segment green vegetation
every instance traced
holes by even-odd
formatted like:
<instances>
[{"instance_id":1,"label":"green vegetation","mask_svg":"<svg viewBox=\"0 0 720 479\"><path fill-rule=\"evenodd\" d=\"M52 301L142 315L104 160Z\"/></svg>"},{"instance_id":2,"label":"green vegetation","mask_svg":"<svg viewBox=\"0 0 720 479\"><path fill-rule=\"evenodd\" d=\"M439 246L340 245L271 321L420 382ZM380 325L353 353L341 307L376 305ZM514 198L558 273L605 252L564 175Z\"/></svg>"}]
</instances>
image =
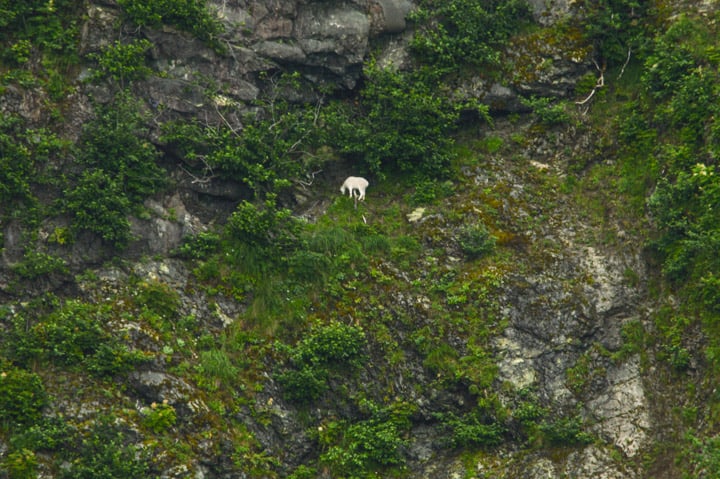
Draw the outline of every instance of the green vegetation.
<instances>
[{"instance_id":1,"label":"green vegetation","mask_svg":"<svg viewBox=\"0 0 720 479\"><path fill-rule=\"evenodd\" d=\"M320 443L327 450L320 456L320 462L328 466L336 476L355 479L376 477L375 471L388 466L396 466L403 463L399 450L407 443L403 436L410 426L409 416L413 410L411 405L401 402L382 407L368 400L361 400L359 405L365 417L363 420L350 424L343 422L330 422L320 428L318 434Z\"/></svg>"},{"instance_id":2,"label":"green vegetation","mask_svg":"<svg viewBox=\"0 0 720 479\"><path fill-rule=\"evenodd\" d=\"M110 104L100 106L97 110L97 118L85 127L77 160L83 167L82 172L66 193L64 210L72 216L72 227L75 234L84 231L95 233L115 247L122 248L128 244L131 238L128 215L139 210L144 199L159 189L165 183L165 172L156 163L158 152L148 139L146 116L140 108L138 101L127 91L120 91Z\"/></svg>"},{"instance_id":3,"label":"green vegetation","mask_svg":"<svg viewBox=\"0 0 720 479\"><path fill-rule=\"evenodd\" d=\"M346 377L361 366L364 358L365 337L364 332L360 328L337 323L332 323L326 326L318 327L297 345L287 351L292 368L276 375L277 382L283 387L286 398L294 401L305 402L316 400L324 394L328 387L327 381L332 377Z\"/></svg>"},{"instance_id":4,"label":"green vegetation","mask_svg":"<svg viewBox=\"0 0 720 479\"><path fill-rule=\"evenodd\" d=\"M152 44L147 39L139 39L126 44L117 41L112 44L105 46L99 54L90 54L89 58L98 62L98 69L90 76L90 80L96 81L108 78L113 80L118 83L121 88L125 88L128 83L146 78L153 71L145 64L147 51L151 48Z\"/></svg>"},{"instance_id":5,"label":"green vegetation","mask_svg":"<svg viewBox=\"0 0 720 479\"><path fill-rule=\"evenodd\" d=\"M622 65L632 53L637 51L644 47L647 39L647 33L649 12L652 8L651 3L637 0L582 0L574 4L575 8L584 10L583 18L581 27L583 34L593 46L598 64L605 66L615 66Z\"/></svg>"},{"instance_id":6,"label":"green vegetation","mask_svg":"<svg viewBox=\"0 0 720 479\"><path fill-rule=\"evenodd\" d=\"M336 133L334 146L354 161L363 163L368 170L378 175L388 172L411 172L422 178L446 177L452 158L452 133L456 128L462 108L474 110L483 118L489 121L487 106L479 104L458 104L452 101L450 95L435 94L442 87L438 75L427 70L416 73L404 73L378 67L373 61L365 66L366 87L361 91L360 115L343 110L333 117L335 123L331 125Z\"/></svg>"},{"instance_id":7,"label":"green vegetation","mask_svg":"<svg viewBox=\"0 0 720 479\"><path fill-rule=\"evenodd\" d=\"M608 86L587 103L587 116L576 115L568 101L532 96L522 102L532 111L533 126L509 138L496 131L479 142L466 139L492 123L487 105L465 99L455 88L468 75L490 81L504 80L503 50L514 35L533 35L545 27L532 25L526 1L422 0L411 18L418 28L411 45L418 68L401 71L367 60L357 98L342 98L329 91L314 104L300 102L308 85L299 73L262 77L268 86L251 105L215 103L218 120L166 118L161 104L153 111L137 95L149 75L150 41L130 34L81 60L91 69L84 87L100 89L92 120L85 123L77 143L64 138L63 125L78 68L78 14L87 7L83 1L4 2L0 7L0 91L38 91L48 117L43 125L3 110L0 120L0 231L22 247L8 252L11 280L44 288L74 282L80 297L39 296L1 306L0 316L0 441L8 446L0 464L14 478L34 477L45 467L61 478L152 477L203 454L227 457L222 474L244 473L252 477L407 477L408 447L414 425L436 424L449 454L488 453L500 447L533 453L545 447L558 456L595 441L580 409L561 415L533 393L502 383L494 342L508 325L504 305L519 276L542 267L555 252L552 237L536 240L551 207L573 195L599 236L577 240L616 245L615 222L633 235L648 235L647 252L661 276L649 286L660 306L621 328L622 346L612 352L592 344L565 373L565 385L580 401L606 373L605 366L639 355L643 366L657 359L661 377L687 394L685 409L672 417L678 465L688 477L717 475L720 402L714 390L720 365L720 183L717 159L720 155L720 58L716 22L687 15L664 18L664 5L625 0L582 0L574 5L585 12L579 25L559 25L535 39L571 38L589 45ZM193 273L186 285L169 285L156 276L138 277L120 258L132 243L131 218L146 218L145 202L171 185L161 164L181 168L199 181L217 179L237 184L246 195L210 230L185 239L172 258ZM222 55L222 25L202 0L119 1L124 21L141 31L168 25L193 35ZM376 200L355 205L336 193L309 222L293 213L293 186L308 173L342 162L371 177ZM530 151L534 139L560 144L576 131L593 131L588 153L563 152L569 163L561 181L532 170L518 151ZM296 423L314 447L291 472L258 437L257 430L284 431L288 410L299 411ZM138 366L157 368L198 396L175 401L136 400L144 386L125 379ZM76 278L78 259L72 248L102 239L114 279ZM90 405L82 418L58 410L75 400ZM576 93L586 95L595 84L595 71L577 84ZM410 224L406 217L419 204L427 208L421 221ZM210 101L225 93L223 85L206 86ZM240 130L226 120L237 111L245 111ZM624 280L634 288L643 281L629 269ZM513 188L520 178L530 184L525 192ZM481 171L488 174L486 184L474 183ZM434 401L447 395L463 401Z\"/></svg>"},{"instance_id":8,"label":"green vegetation","mask_svg":"<svg viewBox=\"0 0 720 479\"><path fill-rule=\"evenodd\" d=\"M28 0L23 2L3 2L0 12L0 41L4 46L2 59L16 66L26 63L30 57L30 48L41 48L44 54L52 55L56 58L75 59L75 53L78 30L77 20L83 4L80 0L58 0L51 2L44 0Z\"/></svg>"},{"instance_id":9,"label":"green vegetation","mask_svg":"<svg viewBox=\"0 0 720 479\"><path fill-rule=\"evenodd\" d=\"M29 425L40 419L43 407L49 402L41 379L38 375L13 366L3 361L0 365L0 418L0 428L7 429L18 425Z\"/></svg>"},{"instance_id":10,"label":"green vegetation","mask_svg":"<svg viewBox=\"0 0 720 479\"><path fill-rule=\"evenodd\" d=\"M113 319L114 313L107 304L89 304L74 300L68 300L47 313L41 314L31 310L20 312L11 317L13 328L2 345L4 355L17 363L30 366L39 361L63 367L77 368L101 376L111 376L128 371L143 360L143 356L131 351L106 328L106 324Z\"/></svg>"},{"instance_id":11,"label":"green vegetation","mask_svg":"<svg viewBox=\"0 0 720 479\"><path fill-rule=\"evenodd\" d=\"M217 18L207 9L205 0L159 0L151 2L147 2L140 0L119 0L118 2L130 22L139 26L158 27L164 25L170 25L191 33L217 50L222 50L218 37L222 32L222 26Z\"/></svg>"},{"instance_id":12,"label":"green vegetation","mask_svg":"<svg viewBox=\"0 0 720 479\"><path fill-rule=\"evenodd\" d=\"M421 0L419 9L412 16L420 25L420 33L413 38L412 46L417 55L424 61L436 68L451 70L456 67L466 65L476 67L483 67L500 64L502 47L508 39L522 27L524 22L529 22L531 18L529 5L525 0L496 0L480 3L470 0Z\"/></svg>"},{"instance_id":13,"label":"green vegetation","mask_svg":"<svg viewBox=\"0 0 720 479\"><path fill-rule=\"evenodd\" d=\"M77 443L77 455L73 457L69 468L61 469L60 477L64 479L114 479L120 477L150 477L151 451L135 445L127 445L127 435L120 428L112 423L113 417L106 417L97 422L87 436L73 438Z\"/></svg>"}]
</instances>

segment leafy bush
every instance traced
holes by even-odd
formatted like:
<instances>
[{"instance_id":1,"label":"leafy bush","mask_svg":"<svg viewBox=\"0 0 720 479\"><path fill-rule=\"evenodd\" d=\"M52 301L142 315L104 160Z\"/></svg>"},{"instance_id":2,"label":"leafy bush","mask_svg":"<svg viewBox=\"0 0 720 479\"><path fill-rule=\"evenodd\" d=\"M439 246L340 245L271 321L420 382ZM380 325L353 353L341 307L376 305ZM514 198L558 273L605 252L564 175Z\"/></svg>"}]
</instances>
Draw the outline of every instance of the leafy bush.
<instances>
[{"instance_id":1,"label":"leafy bush","mask_svg":"<svg viewBox=\"0 0 720 479\"><path fill-rule=\"evenodd\" d=\"M327 391L328 387L327 383L329 374L326 368L308 365L303 365L298 368L285 371L276 374L275 377L278 383L283 389L283 394L286 399L301 403L306 403L317 400Z\"/></svg>"},{"instance_id":2,"label":"leafy bush","mask_svg":"<svg viewBox=\"0 0 720 479\"><path fill-rule=\"evenodd\" d=\"M360 367L365 357L363 352L366 345L365 335L362 329L358 327L345 325L338 322L334 322L327 325L313 328L309 336L302 340L294 347L281 346L287 353L294 368L276 374L276 378L283 388L288 399L305 402L317 399L327 389L327 381L333 372L339 375L345 374Z\"/></svg>"},{"instance_id":3,"label":"leafy bush","mask_svg":"<svg viewBox=\"0 0 720 479\"><path fill-rule=\"evenodd\" d=\"M314 328L309 336L304 339L294 348L292 357L294 362L302 364L319 365L329 365L335 367L340 367L347 365L353 368L361 367L364 357L363 351L366 344L365 334L360 327L346 325L339 322L333 322L327 325Z\"/></svg>"},{"instance_id":4,"label":"leafy bush","mask_svg":"<svg viewBox=\"0 0 720 479\"><path fill-rule=\"evenodd\" d=\"M458 239L461 249L466 256L471 259L479 258L492 252L495 247L496 239L483 224L464 226L459 233Z\"/></svg>"},{"instance_id":5,"label":"leafy bush","mask_svg":"<svg viewBox=\"0 0 720 479\"><path fill-rule=\"evenodd\" d=\"M159 316L165 320L171 320L178 316L181 303L178 292L166 284L156 281L140 281L134 289L134 301L143 309Z\"/></svg>"},{"instance_id":6,"label":"leafy bush","mask_svg":"<svg viewBox=\"0 0 720 479\"><path fill-rule=\"evenodd\" d=\"M4 460L5 461L0 462L0 466L8 473L10 478L15 479L33 479L37 477L37 469L38 463L37 458L34 452L26 449L11 451Z\"/></svg>"},{"instance_id":7,"label":"leafy bush","mask_svg":"<svg viewBox=\"0 0 720 479\"><path fill-rule=\"evenodd\" d=\"M30 425L40 419L42 410L49 402L41 378L36 374L14 367L3 361L0 365L0 419L0 427L14 426L15 424Z\"/></svg>"},{"instance_id":8,"label":"leafy bush","mask_svg":"<svg viewBox=\"0 0 720 479\"><path fill-rule=\"evenodd\" d=\"M288 479L315 479L317 476L317 469L313 468L303 465L299 465L288 477Z\"/></svg>"},{"instance_id":9,"label":"leafy bush","mask_svg":"<svg viewBox=\"0 0 720 479\"><path fill-rule=\"evenodd\" d=\"M691 449L688 455L693 468L690 475L683 477L692 477L696 479L708 479L720 477L720 437L716 436L705 438L697 437L695 433L689 433L686 438L690 444Z\"/></svg>"},{"instance_id":10,"label":"leafy bush","mask_svg":"<svg viewBox=\"0 0 720 479\"><path fill-rule=\"evenodd\" d=\"M66 59L74 59L77 48L77 41L79 30L76 23L83 3L76 0L57 0L50 2L43 0L26 0L22 2L3 2L0 18L0 42L12 41L13 39L30 40L36 48L41 48L46 52L62 56Z\"/></svg>"},{"instance_id":11,"label":"leafy bush","mask_svg":"<svg viewBox=\"0 0 720 479\"><path fill-rule=\"evenodd\" d=\"M713 166L696 164L690 173L680 172L674 184L667 181L660 182L649 199L648 204L663 235L652 244L662 254L664 274L672 281L679 282L692 276L697 279L710 272L719 271L720 261L716 254L720 245L719 213L715 207L720 199L720 182Z\"/></svg>"},{"instance_id":12,"label":"leafy bush","mask_svg":"<svg viewBox=\"0 0 720 479\"><path fill-rule=\"evenodd\" d=\"M37 173L32 146L27 135L28 131L24 121L18 116L8 115L0 112L0 212L6 214L13 208L34 206L38 201L33 194L31 186Z\"/></svg>"},{"instance_id":13,"label":"leafy bush","mask_svg":"<svg viewBox=\"0 0 720 479\"><path fill-rule=\"evenodd\" d=\"M584 37L593 45L597 59L603 65L621 64L626 60L628 53L639 50L645 42L645 28L651 21L648 17L648 3L640 0L582 0L574 3L574 7L583 13L581 25Z\"/></svg>"},{"instance_id":14,"label":"leafy bush","mask_svg":"<svg viewBox=\"0 0 720 479\"><path fill-rule=\"evenodd\" d=\"M51 273L56 273L65 274L68 272L67 263L61 258L44 253L35 251L29 251L25 253L22 261L13 267L13 271L23 278L28 279L32 279L47 275Z\"/></svg>"},{"instance_id":15,"label":"leafy bush","mask_svg":"<svg viewBox=\"0 0 720 479\"><path fill-rule=\"evenodd\" d=\"M657 38L652 46L651 52L645 61L645 67L642 77L642 82L648 94L655 99L665 99L676 92L680 83L698 66L707 62L708 49L707 49L709 33L704 23L696 21L686 16L680 16L667 29L665 33Z\"/></svg>"},{"instance_id":16,"label":"leafy bush","mask_svg":"<svg viewBox=\"0 0 720 479\"><path fill-rule=\"evenodd\" d=\"M516 32L522 24L532 19L530 9L526 0L493 0L482 2L471 0L421 0L419 4L419 8L412 16L421 26L414 37L411 44L412 49L422 60L437 67L450 69L469 64L474 66L499 65L501 48L512 34Z\"/></svg>"},{"instance_id":17,"label":"leafy bush","mask_svg":"<svg viewBox=\"0 0 720 479\"><path fill-rule=\"evenodd\" d=\"M240 241L256 246L270 246L274 245L282 248L283 244L289 240L288 236L291 232L294 220L289 209L277 208L273 198L265 202L264 207L259 207L248 201L244 201L239 204L228 220L226 228L226 234Z\"/></svg>"},{"instance_id":18,"label":"leafy bush","mask_svg":"<svg viewBox=\"0 0 720 479\"><path fill-rule=\"evenodd\" d=\"M73 189L67 192L65 199L65 207L72 215L72 230L75 235L82 231L87 231L98 235L104 240L118 248L125 248L132 238L128 216L131 210L131 201L127 198L122 184L111 175L101 169L88 169L82 173Z\"/></svg>"},{"instance_id":19,"label":"leafy bush","mask_svg":"<svg viewBox=\"0 0 720 479\"><path fill-rule=\"evenodd\" d=\"M80 145L79 162L92 169L100 169L120 185L127 199L133 206L143 202L145 197L158 191L165 181L165 171L156 164L159 154L150 140L149 118L144 112L142 102L136 98L127 90L122 90L106 105L97 105L95 121L88 122L83 130Z\"/></svg>"},{"instance_id":20,"label":"leafy bush","mask_svg":"<svg viewBox=\"0 0 720 479\"><path fill-rule=\"evenodd\" d=\"M496 418L477 407L473 412L467 414L460 417L452 413L438 414L437 417L441 420L443 428L449 431L449 437L448 442L451 447L460 448L479 446L495 446L503 442L506 429L503 425L498 422Z\"/></svg>"},{"instance_id":21,"label":"leafy bush","mask_svg":"<svg viewBox=\"0 0 720 479\"><path fill-rule=\"evenodd\" d=\"M105 46L99 54L93 54L89 55L90 59L95 60L98 64L98 68L94 71L90 77L91 80L98 80L109 78L119 83L122 89L130 82L146 78L153 71L146 64L146 54L152 45L147 39L141 39L125 44L117 41L112 44Z\"/></svg>"},{"instance_id":22,"label":"leafy bush","mask_svg":"<svg viewBox=\"0 0 720 479\"><path fill-rule=\"evenodd\" d=\"M562 103L551 104L553 99L546 97L539 98L534 96L528 99L526 98L521 98L521 103L532 110L536 118L542 125L549 126L557 125L567 123L571 117L566 111Z\"/></svg>"},{"instance_id":23,"label":"leafy bush","mask_svg":"<svg viewBox=\"0 0 720 479\"><path fill-rule=\"evenodd\" d=\"M177 418L175 408L165 401L161 403L152 403L149 408L143 408L143 425L156 434L164 432L175 425Z\"/></svg>"},{"instance_id":24,"label":"leafy bush","mask_svg":"<svg viewBox=\"0 0 720 479\"><path fill-rule=\"evenodd\" d=\"M189 32L219 50L221 49L217 36L223 32L222 26L218 19L207 9L205 0L156 0L149 2L142 0L117 0L128 19L133 23L141 26L158 27L164 24L175 26L181 30Z\"/></svg>"},{"instance_id":25,"label":"leafy bush","mask_svg":"<svg viewBox=\"0 0 720 479\"><path fill-rule=\"evenodd\" d=\"M140 104L128 91L122 91L109 104L98 107L96 120L88 123L83 131L78 160L85 168L75 181L75 185L66 192L65 209L73 218L73 232L91 231L118 248L125 247L131 239L130 226L127 216L142 204L147 196L158 191L165 181L165 172L156 163L158 152L148 139L149 133Z\"/></svg>"},{"instance_id":26,"label":"leafy bush","mask_svg":"<svg viewBox=\"0 0 720 479\"><path fill-rule=\"evenodd\" d=\"M72 450L76 455L70 462L69 467L61 469L58 477L62 479L106 479L150 477L150 457L151 451L138 445L129 444L128 436L113 424L114 418L106 417L99 419L88 434L77 438L78 442Z\"/></svg>"},{"instance_id":27,"label":"leafy bush","mask_svg":"<svg viewBox=\"0 0 720 479\"><path fill-rule=\"evenodd\" d=\"M360 422L352 423L330 423L320 433L320 443L327 448L320 458L321 462L327 464L337 477L357 478L374 477L373 471L383 467L399 465L403 463L401 451L408 444L403 435L410 427L409 416L413 409L405 403L396 403L382 409L370 401L362 401L360 405L368 417Z\"/></svg>"},{"instance_id":28,"label":"leafy bush","mask_svg":"<svg viewBox=\"0 0 720 479\"><path fill-rule=\"evenodd\" d=\"M336 105L337 110L332 114L328 113L327 122L336 133L334 146L352 159L362 161L372 173L382 177L383 172L397 170L429 177L446 176L453 156L451 132L456 128L462 106L453 103L446 95L438 94L439 86L437 77L426 72L419 73L402 73L379 67L375 62L369 62L365 68L366 83L361 93L360 115L355 116ZM467 108L473 108L485 117L487 110L477 104Z\"/></svg>"},{"instance_id":29,"label":"leafy bush","mask_svg":"<svg viewBox=\"0 0 720 479\"><path fill-rule=\"evenodd\" d=\"M592 442L592 437L587 433L583 431L583 424L580 416L573 416L571 417L564 417L551 422L545 421L540 425L540 429L544 435L545 438L550 444L562 446L587 444Z\"/></svg>"},{"instance_id":30,"label":"leafy bush","mask_svg":"<svg viewBox=\"0 0 720 479\"><path fill-rule=\"evenodd\" d=\"M184 237L182 243L176 252L181 258L190 259L202 260L207 258L218 250L220 243L220 237L217 233L211 232L201 232L194 236L190 236Z\"/></svg>"},{"instance_id":31,"label":"leafy bush","mask_svg":"<svg viewBox=\"0 0 720 479\"><path fill-rule=\"evenodd\" d=\"M10 439L10 444L14 450L53 451L61 449L71 438L73 433L73 429L62 417L44 417L37 421L33 424L25 426L21 431L17 431Z\"/></svg>"},{"instance_id":32,"label":"leafy bush","mask_svg":"<svg viewBox=\"0 0 720 479\"><path fill-rule=\"evenodd\" d=\"M10 334L11 341L7 343L8 355L20 363L28 363L40 359L52 362L57 365L73 367L82 366L95 374L109 376L127 371L143 359L142 355L130 351L116 339L108 329L106 324L112 314L108 305L94 305L75 300L69 300L56 310L42 315L34 324L23 314L18 314L14 319L14 327Z\"/></svg>"},{"instance_id":33,"label":"leafy bush","mask_svg":"<svg viewBox=\"0 0 720 479\"><path fill-rule=\"evenodd\" d=\"M162 139L183 158L189 171L201 178L215 176L240 182L251 190L255 200L262 200L266 195L278 193L289 186L292 180L304 175L308 162L314 161L308 153L325 144L326 131L320 127L318 117L319 105L293 104L281 98L279 91L291 92L301 88L298 75L288 75L276 80L267 80L273 85L269 93L256 101L254 113L244 116L242 129L234 129L224 123L215 126L194 122L169 122L164 125Z\"/></svg>"}]
</instances>

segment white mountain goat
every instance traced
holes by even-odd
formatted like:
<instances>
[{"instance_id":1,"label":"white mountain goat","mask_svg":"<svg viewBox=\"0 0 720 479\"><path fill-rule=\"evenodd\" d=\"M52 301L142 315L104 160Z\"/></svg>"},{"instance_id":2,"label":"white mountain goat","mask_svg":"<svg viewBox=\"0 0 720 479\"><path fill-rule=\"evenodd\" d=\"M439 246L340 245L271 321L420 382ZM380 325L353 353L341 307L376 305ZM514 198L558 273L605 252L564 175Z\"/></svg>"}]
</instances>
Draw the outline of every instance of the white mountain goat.
<instances>
[{"instance_id":1,"label":"white mountain goat","mask_svg":"<svg viewBox=\"0 0 720 479\"><path fill-rule=\"evenodd\" d=\"M369 184L369 183L365 178L359 177L350 176L345 180L340 189L343 194L347 191L349 196L355 200L355 205L357 208L357 201L363 201L365 197L365 191ZM357 196L355 196L355 191L357 191Z\"/></svg>"}]
</instances>

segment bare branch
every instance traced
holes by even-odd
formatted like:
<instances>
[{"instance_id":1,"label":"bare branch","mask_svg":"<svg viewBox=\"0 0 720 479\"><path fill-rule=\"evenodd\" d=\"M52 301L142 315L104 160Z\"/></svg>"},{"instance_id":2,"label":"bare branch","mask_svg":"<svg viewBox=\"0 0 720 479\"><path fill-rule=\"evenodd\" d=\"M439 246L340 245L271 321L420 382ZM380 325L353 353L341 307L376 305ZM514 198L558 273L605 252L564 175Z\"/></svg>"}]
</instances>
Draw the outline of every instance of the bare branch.
<instances>
[{"instance_id":1,"label":"bare branch","mask_svg":"<svg viewBox=\"0 0 720 479\"><path fill-rule=\"evenodd\" d=\"M180 167L186 174L192 178L191 183L194 184L206 184L210 182L218 176L214 173L212 168L203 156L197 156L202 162L204 166L203 171L203 176L198 176L192 173L181 165Z\"/></svg>"},{"instance_id":2,"label":"bare branch","mask_svg":"<svg viewBox=\"0 0 720 479\"><path fill-rule=\"evenodd\" d=\"M604 79L604 70L600 68L597 62L593 61L594 64L599 73L599 76L594 87L588 96L584 100L580 101L576 101L575 104L580 106L584 105L593 97L597 90L605 86Z\"/></svg>"},{"instance_id":3,"label":"bare branch","mask_svg":"<svg viewBox=\"0 0 720 479\"><path fill-rule=\"evenodd\" d=\"M631 56L631 49L629 46L626 59L617 78L618 80L622 77L627 66L630 60Z\"/></svg>"},{"instance_id":4,"label":"bare branch","mask_svg":"<svg viewBox=\"0 0 720 479\"><path fill-rule=\"evenodd\" d=\"M304 181L299 179L295 180L298 183L305 189L313 184L315 177L318 173L322 172L322 170L317 170L306 174L307 178L308 176L309 181Z\"/></svg>"},{"instance_id":5,"label":"bare branch","mask_svg":"<svg viewBox=\"0 0 720 479\"><path fill-rule=\"evenodd\" d=\"M242 128L234 128L226 118L220 111L217 105L218 104L214 104L214 108L216 112L218 115L229 129L234 135L239 136L239 135L238 131Z\"/></svg>"}]
</instances>

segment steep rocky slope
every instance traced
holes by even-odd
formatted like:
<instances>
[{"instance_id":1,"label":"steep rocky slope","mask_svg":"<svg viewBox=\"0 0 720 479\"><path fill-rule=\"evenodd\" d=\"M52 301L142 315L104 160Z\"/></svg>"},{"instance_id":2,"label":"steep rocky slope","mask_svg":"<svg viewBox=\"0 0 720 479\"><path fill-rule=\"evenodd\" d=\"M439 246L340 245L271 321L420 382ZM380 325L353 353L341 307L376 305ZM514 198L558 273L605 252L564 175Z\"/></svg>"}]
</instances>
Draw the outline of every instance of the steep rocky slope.
<instances>
[{"instance_id":1,"label":"steep rocky slope","mask_svg":"<svg viewBox=\"0 0 720 479\"><path fill-rule=\"evenodd\" d=\"M657 268L644 253L649 226L643 208L632 207L613 182L617 146L609 135L620 103L634 92L621 63L611 72L593 62L593 46L571 26L586 13L569 2L531 2L532 24L507 42L500 71L449 75L446 88L457 98L480 100L493 118L464 113L447 178L415 180L405 171L381 175L327 147L311 151L313 168L296 176L277 201L286 209L254 209L248 179L214 173L201 152L191 156L162 129L174 120L189 120L235 133L250 129L248 115L281 103L323 105L328 97L357 101L367 60L402 71L416 67L408 46L416 31L410 14L419 6L411 1L240 0L208 3L223 28L208 40L186 25L136 25L126 18L129 2L95 1L77 4L81 62L69 69L70 87L60 102L47 83L38 89L6 77L0 107L6 116L17 114L40 139L45 127L60 131L59 138L72 143L83 137L87 124L103 124L95 105L111 105L119 83L130 88L146 114L140 149L155 147L167 182L128 214L131 236L123 249L98 232L82 231L70 241L73 220L62 208L76 197L62 194L59 180L33 185L34 197L47 206L35 221L22 217L30 201L2 206L0 409L0 464L6 477L229 477L604 478L683 477L670 459L679 426L706 393L706 384L693 390L661 359L662 345L643 339L658 326L652 317L673 298L658 289ZM125 71L98 79L104 51L118 39L124 44L148 39L142 62L150 72ZM49 156L37 168L57 179L84 169L82 150ZM367 199L357 206L337 192L343 178L360 170L371 175ZM282 72L298 72L299 87L290 88L280 81ZM559 109L537 102L537 97L565 101ZM701 376L697 362L680 371ZM27 69L36 73L44 68L39 59ZM264 240L282 247L264 251Z\"/></svg>"}]
</instances>

